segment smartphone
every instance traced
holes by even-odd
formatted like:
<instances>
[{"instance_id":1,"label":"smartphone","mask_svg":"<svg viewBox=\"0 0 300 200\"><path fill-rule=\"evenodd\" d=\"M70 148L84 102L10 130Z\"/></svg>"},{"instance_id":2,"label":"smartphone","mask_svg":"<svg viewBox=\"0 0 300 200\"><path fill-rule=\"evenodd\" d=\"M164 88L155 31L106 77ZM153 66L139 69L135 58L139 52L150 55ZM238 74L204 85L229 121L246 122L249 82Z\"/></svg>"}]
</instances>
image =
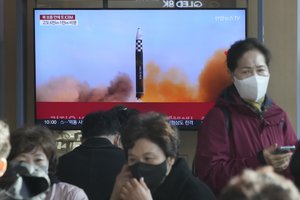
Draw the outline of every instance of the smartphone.
<instances>
[{"instance_id":1,"label":"smartphone","mask_svg":"<svg viewBox=\"0 0 300 200\"><path fill-rule=\"evenodd\" d=\"M277 148L274 152L274 154L282 154L287 153L296 149L297 148L293 145L291 146L281 146Z\"/></svg>"}]
</instances>

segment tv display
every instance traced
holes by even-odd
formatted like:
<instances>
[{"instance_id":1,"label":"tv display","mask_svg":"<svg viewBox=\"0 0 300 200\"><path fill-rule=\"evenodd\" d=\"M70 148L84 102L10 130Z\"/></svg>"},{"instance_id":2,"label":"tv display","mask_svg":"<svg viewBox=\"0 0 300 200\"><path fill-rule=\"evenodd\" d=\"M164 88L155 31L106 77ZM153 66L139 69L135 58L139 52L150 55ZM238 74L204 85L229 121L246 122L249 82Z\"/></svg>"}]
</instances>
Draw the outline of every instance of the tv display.
<instances>
[{"instance_id":1,"label":"tv display","mask_svg":"<svg viewBox=\"0 0 300 200\"><path fill-rule=\"evenodd\" d=\"M161 112L169 116L173 125L177 125L181 129L195 129L209 110L213 107L216 93L216 85L224 85L218 75L220 71L226 72L225 53L232 43L246 37L246 9L240 9L34 9L35 59L35 117L36 123L45 125L53 129L80 129L83 117L88 113L99 110L107 110L116 105L124 105L130 108L136 108L142 112L153 111Z\"/></svg>"}]
</instances>

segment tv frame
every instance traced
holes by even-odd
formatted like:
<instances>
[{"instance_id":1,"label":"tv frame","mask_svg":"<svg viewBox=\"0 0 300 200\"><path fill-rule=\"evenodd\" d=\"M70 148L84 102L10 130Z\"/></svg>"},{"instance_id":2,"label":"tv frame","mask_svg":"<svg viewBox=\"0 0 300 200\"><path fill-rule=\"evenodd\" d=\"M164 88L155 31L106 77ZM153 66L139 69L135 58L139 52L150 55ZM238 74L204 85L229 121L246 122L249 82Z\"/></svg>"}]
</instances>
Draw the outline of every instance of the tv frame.
<instances>
[{"instance_id":1,"label":"tv frame","mask_svg":"<svg viewBox=\"0 0 300 200\"><path fill-rule=\"evenodd\" d=\"M33 39L34 45L34 120L36 124L41 124L46 126L51 129L58 130L76 130L80 129L80 124L82 123L82 119L76 119L76 125L74 126L75 121L72 122L73 119L40 119L37 118L37 97L36 73L36 35L35 18L37 10L243 10L245 14L245 39L247 36L247 31L248 27L247 20L248 13L247 12L247 8L34 8L33 13L33 23L34 23L33 27L34 41ZM178 120L174 119L170 119L171 122L176 122L172 125L176 125L180 130L196 130L203 119L199 120L192 120L194 121L193 125L188 126L184 125L178 125L176 121L183 121L180 119ZM107 106L101 107L102 110L107 110L115 105L123 105L131 108L135 108L135 106L131 106L131 102L117 102ZM206 102L210 108L215 104L212 102ZM90 112L100 110L97 109ZM61 121L64 125L60 125ZM92 103L98 103L97 101ZM105 104L102 101L101 104ZM45 120L48 122L45 124ZM190 102L189 104L194 104ZM67 102L70 103L72 102ZM83 103L85 102L80 102Z\"/></svg>"}]
</instances>

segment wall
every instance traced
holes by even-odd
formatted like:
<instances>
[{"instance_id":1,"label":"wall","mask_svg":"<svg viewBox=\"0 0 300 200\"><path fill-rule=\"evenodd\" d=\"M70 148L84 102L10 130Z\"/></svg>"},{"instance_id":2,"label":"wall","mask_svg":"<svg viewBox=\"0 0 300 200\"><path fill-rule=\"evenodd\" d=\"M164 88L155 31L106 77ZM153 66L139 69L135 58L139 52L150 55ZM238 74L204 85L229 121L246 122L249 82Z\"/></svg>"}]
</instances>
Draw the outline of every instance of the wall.
<instances>
[{"instance_id":1,"label":"wall","mask_svg":"<svg viewBox=\"0 0 300 200\"><path fill-rule=\"evenodd\" d=\"M5 1L3 5L4 5L4 24L3 28L4 28L3 32L4 38L3 44L4 48L3 60L4 66L3 73L4 71L3 79L4 77L4 89L3 93L4 95L2 98L4 103L2 117L10 124L14 127L16 122L16 64L16 0L12 0L10 1Z\"/></svg>"},{"instance_id":2,"label":"wall","mask_svg":"<svg viewBox=\"0 0 300 200\"><path fill-rule=\"evenodd\" d=\"M297 0L288 0L290 1L282 0L265 0L265 45L271 49L272 59L270 64L271 76L269 89L269 93L272 97L288 114L295 129L297 128L297 70L298 72L297 62Z\"/></svg>"}]
</instances>

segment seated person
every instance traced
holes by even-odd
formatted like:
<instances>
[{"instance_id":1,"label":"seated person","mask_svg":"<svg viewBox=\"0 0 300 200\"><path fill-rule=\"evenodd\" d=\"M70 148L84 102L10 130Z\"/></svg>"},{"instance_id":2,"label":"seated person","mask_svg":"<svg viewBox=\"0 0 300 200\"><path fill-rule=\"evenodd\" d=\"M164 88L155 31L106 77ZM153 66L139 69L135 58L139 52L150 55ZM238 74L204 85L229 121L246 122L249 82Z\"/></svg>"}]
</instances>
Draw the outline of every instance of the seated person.
<instances>
[{"instance_id":1,"label":"seated person","mask_svg":"<svg viewBox=\"0 0 300 200\"><path fill-rule=\"evenodd\" d=\"M37 167L32 166L25 163L20 164L16 163L9 163L7 171L5 171L7 167L7 157L9 154L11 148L9 138L9 129L8 125L4 122L0 120L0 178L0 200L11 199L31 199L36 200L41 199L45 199L46 195L46 191L50 188L50 181L47 173Z\"/></svg>"},{"instance_id":2,"label":"seated person","mask_svg":"<svg viewBox=\"0 0 300 200\"><path fill-rule=\"evenodd\" d=\"M206 200L215 199L214 195L206 185L192 175L185 160L177 157L179 145L179 133L176 127L171 126L167 117L161 114L154 112L137 115L130 119L125 129L121 139L127 158L127 162L123 167L121 173L118 175L112 195L110 200L158 200L162 199L167 200Z\"/></svg>"},{"instance_id":3,"label":"seated person","mask_svg":"<svg viewBox=\"0 0 300 200\"><path fill-rule=\"evenodd\" d=\"M0 180L0 188L2 189L0 192L0 199L3 200L20 199L45 200L47 193L51 186L48 174L43 170L39 167L31 164L14 162L9 162L8 168L6 172Z\"/></svg>"},{"instance_id":4,"label":"seated person","mask_svg":"<svg viewBox=\"0 0 300 200\"><path fill-rule=\"evenodd\" d=\"M84 189L90 200L106 200L110 197L114 184L115 179L125 162L125 156L124 152L121 148L120 141L121 133L124 125L131 114L132 110L122 106L117 106L108 111L99 111L87 114L84 118L81 131L82 137L82 144L59 158L59 161L57 173L59 179L77 186Z\"/></svg>"},{"instance_id":5,"label":"seated person","mask_svg":"<svg viewBox=\"0 0 300 200\"><path fill-rule=\"evenodd\" d=\"M57 163L56 146L55 140L51 131L45 127L37 126L27 127L20 128L12 132L10 137L11 149L8 159L11 163L12 160L15 163L26 163L42 170L49 175L48 179L50 178L51 182L51 186L46 192L46 200L55 200L59 199L70 200L86 200L88 199L86 195L83 190L73 185L66 183L58 181L54 176Z\"/></svg>"},{"instance_id":6,"label":"seated person","mask_svg":"<svg viewBox=\"0 0 300 200\"><path fill-rule=\"evenodd\" d=\"M3 175L6 170L7 166L7 157L10 151L9 133L9 128L7 124L4 121L0 120L0 177Z\"/></svg>"},{"instance_id":7,"label":"seated person","mask_svg":"<svg viewBox=\"0 0 300 200\"><path fill-rule=\"evenodd\" d=\"M300 198L299 192L291 180L286 179L282 176L275 173L272 167L268 166L269 167L264 167L256 171L249 169L245 169L241 175L238 175L232 178L221 194L220 200L299 200Z\"/></svg>"}]
</instances>

